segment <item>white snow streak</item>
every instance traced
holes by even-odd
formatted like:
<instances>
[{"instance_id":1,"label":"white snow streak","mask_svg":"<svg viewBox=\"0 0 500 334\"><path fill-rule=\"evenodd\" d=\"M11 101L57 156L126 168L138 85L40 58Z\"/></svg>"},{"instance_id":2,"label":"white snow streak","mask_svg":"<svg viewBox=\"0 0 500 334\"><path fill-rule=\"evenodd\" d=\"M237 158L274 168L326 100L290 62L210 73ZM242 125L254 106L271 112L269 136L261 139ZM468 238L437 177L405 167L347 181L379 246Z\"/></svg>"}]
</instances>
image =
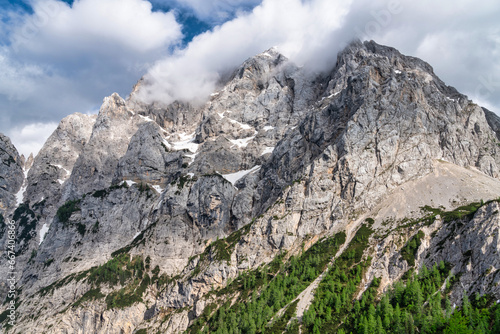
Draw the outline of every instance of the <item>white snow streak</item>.
<instances>
[{"instance_id":1,"label":"white snow streak","mask_svg":"<svg viewBox=\"0 0 500 334\"><path fill-rule=\"evenodd\" d=\"M252 127L250 125L238 122L238 121L230 119L230 122L234 124L238 124L241 128L247 130L247 129L251 129Z\"/></svg>"},{"instance_id":2,"label":"white snow streak","mask_svg":"<svg viewBox=\"0 0 500 334\"><path fill-rule=\"evenodd\" d=\"M141 230L140 232L137 232L132 239L132 241L136 239L136 237L140 235L141 234Z\"/></svg>"},{"instance_id":3,"label":"white snow streak","mask_svg":"<svg viewBox=\"0 0 500 334\"><path fill-rule=\"evenodd\" d=\"M72 172L68 170L61 165L54 164L53 166L54 166L65 171L67 175L70 175L71 173Z\"/></svg>"},{"instance_id":4,"label":"white snow streak","mask_svg":"<svg viewBox=\"0 0 500 334\"><path fill-rule=\"evenodd\" d=\"M190 134L192 135L187 135L183 133L179 135L181 141L172 143L172 146L174 150L180 150L187 149L193 153L196 153L198 149L199 145L199 144L194 143L195 137L195 133Z\"/></svg>"},{"instance_id":5,"label":"white snow streak","mask_svg":"<svg viewBox=\"0 0 500 334\"><path fill-rule=\"evenodd\" d=\"M192 153L194 154L185 154L187 155L184 155L192 160L187 164L190 165L195 161L195 159L196 155L197 157L197 153Z\"/></svg>"},{"instance_id":6,"label":"white snow streak","mask_svg":"<svg viewBox=\"0 0 500 334\"><path fill-rule=\"evenodd\" d=\"M148 122L155 122L148 116L139 115L139 117L143 119Z\"/></svg>"},{"instance_id":7,"label":"white snow streak","mask_svg":"<svg viewBox=\"0 0 500 334\"><path fill-rule=\"evenodd\" d=\"M261 152L261 156L266 155L264 154L272 153L274 151L275 147L265 147L262 153Z\"/></svg>"},{"instance_id":8,"label":"white snow streak","mask_svg":"<svg viewBox=\"0 0 500 334\"><path fill-rule=\"evenodd\" d=\"M255 166L252 169L239 171L235 173L227 174L221 174L221 176L222 176L234 186L236 182L245 176L260 169L262 167L259 165Z\"/></svg>"},{"instance_id":9,"label":"white snow streak","mask_svg":"<svg viewBox=\"0 0 500 334\"><path fill-rule=\"evenodd\" d=\"M131 185L136 184L136 182L129 180L125 180L124 182L126 183L128 187L133 186Z\"/></svg>"},{"instance_id":10,"label":"white snow streak","mask_svg":"<svg viewBox=\"0 0 500 334\"><path fill-rule=\"evenodd\" d=\"M157 192L161 194L164 190L165 189L158 185L152 185L152 188L157 191Z\"/></svg>"},{"instance_id":11,"label":"white snow streak","mask_svg":"<svg viewBox=\"0 0 500 334\"><path fill-rule=\"evenodd\" d=\"M22 186L18 193L16 194L17 206L18 206L23 203L24 195L25 189L26 191L26 186Z\"/></svg>"},{"instance_id":12,"label":"white snow streak","mask_svg":"<svg viewBox=\"0 0 500 334\"><path fill-rule=\"evenodd\" d=\"M42 243L49 229L49 227L45 222L40 230L40 235L39 246Z\"/></svg>"},{"instance_id":13,"label":"white snow streak","mask_svg":"<svg viewBox=\"0 0 500 334\"><path fill-rule=\"evenodd\" d=\"M256 136L257 135L257 131L255 131L254 135L250 137L239 139L234 140L230 139L229 140L233 145L231 148L235 146L237 146L241 148L245 148Z\"/></svg>"}]
</instances>

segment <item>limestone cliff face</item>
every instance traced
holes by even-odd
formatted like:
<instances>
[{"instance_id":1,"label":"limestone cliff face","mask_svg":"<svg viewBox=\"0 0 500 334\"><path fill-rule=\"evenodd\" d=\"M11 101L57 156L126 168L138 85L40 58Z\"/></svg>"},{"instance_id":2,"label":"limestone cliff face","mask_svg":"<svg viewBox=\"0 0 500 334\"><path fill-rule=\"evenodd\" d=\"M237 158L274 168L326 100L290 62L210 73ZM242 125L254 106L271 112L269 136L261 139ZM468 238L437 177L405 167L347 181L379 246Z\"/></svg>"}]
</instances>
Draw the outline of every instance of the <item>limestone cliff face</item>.
<instances>
[{"instance_id":1,"label":"limestone cliff face","mask_svg":"<svg viewBox=\"0 0 500 334\"><path fill-rule=\"evenodd\" d=\"M19 324L10 331L18 333L131 333L144 328L169 333L182 333L213 299L209 291L225 285L246 270L268 263L281 251L296 255L326 235L345 230L348 242L365 219L371 218L377 231L364 255L374 258L362 282L367 284L375 277L382 277L381 291L400 278L410 266L401 256L402 246L420 230L426 235L418 251L417 266L447 260L468 292L488 292L499 298L496 252L498 244L498 202L490 202L478 209L474 216L461 225L439 217L424 226L422 206L431 206L451 210L462 204L496 199L500 196L498 118L442 82L427 63L373 42L354 42L341 52L330 72L312 76L272 49L243 62L202 107L185 102L146 104L137 99L136 91L147 88L147 82L140 81L126 101L116 94L106 98L96 118L76 114L65 118L35 159L27 180L26 205L17 208L17 216L40 238L27 238L19 251L21 299ZM5 182L7 195L0 197L7 207L22 184L22 167L11 153L13 170L21 176ZM118 281L96 274L105 268L116 268L116 260L127 273ZM457 284L450 294L457 302L463 291ZM130 303L120 304L119 294L128 294ZM405 219L416 222L409 228Z\"/></svg>"},{"instance_id":2,"label":"limestone cliff face","mask_svg":"<svg viewBox=\"0 0 500 334\"><path fill-rule=\"evenodd\" d=\"M18 152L11 142L10 139L2 134L0 134L0 162L1 160L0 169L0 214L5 215L11 212L15 207L17 201L16 194L20 191L24 181L23 166L23 162L22 162Z\"/></svg>"}]
</instances>

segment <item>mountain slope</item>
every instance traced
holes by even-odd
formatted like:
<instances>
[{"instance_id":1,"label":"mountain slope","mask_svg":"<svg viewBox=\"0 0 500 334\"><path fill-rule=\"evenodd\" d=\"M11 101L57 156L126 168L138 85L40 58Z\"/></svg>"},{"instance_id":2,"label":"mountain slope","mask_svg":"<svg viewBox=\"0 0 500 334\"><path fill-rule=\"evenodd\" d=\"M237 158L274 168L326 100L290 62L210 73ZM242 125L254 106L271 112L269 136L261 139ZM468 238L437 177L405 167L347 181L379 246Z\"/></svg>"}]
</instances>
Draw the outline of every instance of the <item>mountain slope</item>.
<instances>
[{"instance_id":1,"label":"mountain slope","mask_svg":"<svg viewBox=\"0 0 500 334\"><path fill-rule=\"evenodd\" d=\"M312 76L272 49L245 61L201 107L183 103L145 105L135 93L149 86L142 79L126 101L115 94L105 100L96 120L73 115L64 120L34 162L28 176L25 203L18 207L10 203L5 212L19 222L20 247L18 253L20 287L19 323L8 332L21 333L132 333L148 328L148 332L217 331L232 300L241 314L236 328L251 332L282 332L293 315L295 306L300 304L301 331L330 330L359 330L364 325L342 315L355 305L354 299L380 295L401 279L410 287L410 269L447 262L439 274L458 277L446 292L450 301L461 306L463 291L500 298L497 257L499 219L496 199L500 196L498 117L473 103L453 88L445 85L422 60L401 55L397 50L370 42L354 42L339 54L331 72ZM328 264L357 268L343 300L343 310L334 319L321 315L324 283L309 288L318 298L295 298L322 274L325 281L337 279L338 270L324 271ZM38 233L45 231L40 243L23 235L23 223ZM253 321L244 322L254 305L269 305ZM70 156L59 155L60 147L72 147ZM42 172L54 165L54 173ZM278 283L286 286L276 294Z\"/></svg>"}]
</instances>

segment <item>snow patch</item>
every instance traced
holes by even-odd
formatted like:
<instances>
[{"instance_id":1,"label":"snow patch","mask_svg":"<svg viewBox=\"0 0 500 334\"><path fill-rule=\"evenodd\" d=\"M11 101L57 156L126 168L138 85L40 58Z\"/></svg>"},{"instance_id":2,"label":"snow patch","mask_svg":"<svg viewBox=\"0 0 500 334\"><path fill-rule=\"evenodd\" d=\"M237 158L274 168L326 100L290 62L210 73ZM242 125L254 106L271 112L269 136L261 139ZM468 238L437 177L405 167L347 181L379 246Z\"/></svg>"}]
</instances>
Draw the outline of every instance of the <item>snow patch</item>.
<instances>
[{"instance_id":1,"label":"snow patch","mask_svg":"<svg viewBox=\"0 0 500 334\"><path fill-rule=\"evenodd\" d=\"M262 166L258 165L248 170L244 170L229 174L221 174L221 176L225 178L228 181L234 186L236 182L245 176L249 174L259 170L261 167Z\"/></svg>"},{"instance_id":2,"label":"snow patch","mask_svg":"<svg viewBox=\"0 0 500 334\"><path fill-rule=\"evenodd\" d=\"M193 173L187 173L187 177L188 175L191 179L196 175Z\"/></svg>"},{"instance_id":3,"label":"snow patch","mask_svg":"<svg viewBox=\"0 0 500 334\"><path fill-rule=\"evenodd\" d=\"M60 185L62 185L65 181L61 179L59 179L57 180Z\"/></svg>"},{"instance_id":4,"label":"snow patch","mask_svg":"<svg viewBox=\"0 0 500 334\"><path fill-rule=\"evenodd\" d=\"M187 135L184 133L180 134L179 135L181 141L172 143L172 146L174 150L179 150L188 149L190 152L195 153L197 152L199 145L199 144L194 143L195 139L195 133L190 134L192 135Z\"/></svg>"},{"instance_id":5,"label":"snow patch","mask_svg":"<svg viewBox=\"0 0 500 334\"><path fill-rule=\"evenodd\" d=\"M45 222L40 230L40 235L39 246L42 243L49 229L49 227Z\"/></svg>"},{"instance_id":6,"label":"snow patch","mask_svg":"<svg viewBox=\"0 0 500 334\"><path fill-rule=\"evenodd\" d=\"M272 130L276 127L270 126L265 126L264 125L263 130L267 132L267 131Z\"/></svg>"},{"instance_id":7,"label":"snow patch","mask_svg":"<svg viewBox=\"0 0 500 334\"><path fill-rule=\"evenodd\" d=\"M398 70L393 71L397 74L401 74L402 72L399 70Z\"/></svg>"},{"instance_id":8,"label":"snow patch","mask_svg":"<svg viewBox=\"0 0 500 334\"><path fill-rule=\"evenodd\" d=\"M152 119L148 116L139 115L139 117L148 122L154 122L153 119Z\"/></svg>"},{"instance_id":9,"label":"snow patch","mask_svg":"<svg viewBox=\"0 0 500 334\"><path fill-rule=\"evenodd\" d=\"M230 139L228 140L234 145L230 147L238 146L240 148L244 148L256 137L257 131L255 131L254 135L250 137L239 139L234 140Z\"/></svg>"},{"instance_id":10,"label":"snow patch","mask_svg":"<svg viewBox=\"0 0 500 334\"><path fill-rule=\"evenodd\" d=\"M241 128L247 130L247 129L251 129L252 127L250 125L238 122L238 121L230 119L230 122L234 124L238 124Z\"/></svg>"},{"instance_id":11,"label":"snow patch","mask_svg":"<svg viewBox=\"0 0 500 334\"><path fill-rule=\"evenodd\" d=\"M195 161L195 159L196 155L197 157L197 153L192 153L194 154L185 154L187 155L184 155L192 160L187 164L190 165Z\"/></svg>"},{"instance_id":12,"label":"snow patch","mask_svg":"<svg viewBox=\"0 0 500 334\"><path fill-rule=\"evenodd\" d=\"M217 113L221 118L221 119L225 117L225 115L223 114L227 113L231 113L233 112L229 110L225 110L225 111Z\"/></svg>"},{"instance_id":13,"label":"snow patch","mask_svg":"<svg viewBox=\"0 0 500 334\"><path fill-rule=\"evenodd\" d=\"M330 94L329 96L325 97L324 97L319 101L321 102L326 99L329 99L338 95L338 93L339 95L341 91L338 91L338 92Z\"/></svg>"},{"instance_id":14,"label":"snow patch","mask_svg":"<svg viewBox=\"0 0 500 334\"><path fill-rule=\"evenodd\" d=\"M172 147L169 142L165 139L162 140L163 143L169 150L173 148Z\"/></svg>"},{"instance_id":15,"label":"snow patch","mask_svg":"<svg viewBox=\"0 0 500 334\"><path fill-rule=\"evenodd\" d=\"M126 183L128 187L133 186L131 185L136 184L136 182L129 180L125 180L124 183Z\"/></svg>"},{"instance_id":16,"label":"snow patch","mask_svg":"<svg viewBox=\"0 0 500 334\"><path fill-rule=\"evenodd\" d=\"M164 190L165 189L158 185L152 185L151 187L159 193L161 194Z\"/></svg>"},{"instance_id":17,"label":"snow patch","mask_svg":"<svg viewBox=\"0 0 500 334\"><path fill-rule=\"evenodd\" d=\"M275 147L265 147L262 153L261 152L261 156L266 155L264 154L272 153L274 151Z\"/></svg>"},{"instance_id":18,"label":"snow patch","mask_svg":"<svg viewBox=\"0 0 500 334\"><path fill-rule=\"evenodd\" d=\"M327 98L331 98L336 96L340 94L340 91L337 92L332 94L327 97Z\"/></svg>"},{"instance_id":19,"label":"snow patch","mask_svg":"<svg viewBox=\"0 0 500 334\"><path fill-rule=\"evenodd\" d=\"M23 203L24 195L25 190L26 192L26 186L22 186L18 193L16 195L17 206L18 206Z\"/></svg>"},{"instance_id":20,"label":"snow patch","mask_svg":"<svg viewBox=\"0 0 500 334\"><path fill-rule=\"evenodd\" d=\"M31 168L25 169L23 167L24 178L23 183L20 190L16 193L16 202L17 206L18 206L23 203L24 197L24 192L26 191L27 187L27 183L28 173L30 169Z\"/></svg>"},{"instance_id":21,"label":"snow patch","mask_svg":"<svg viewBox=\"0 0 500 334\"><path fill-rule=\"evenodd\" d=\"M61 165L54 164L53 166L58 167L56 168L61 169L65 171L67 175L70 175L71 173L72 172L68 170Z\"/></svg>"}]
</instances>

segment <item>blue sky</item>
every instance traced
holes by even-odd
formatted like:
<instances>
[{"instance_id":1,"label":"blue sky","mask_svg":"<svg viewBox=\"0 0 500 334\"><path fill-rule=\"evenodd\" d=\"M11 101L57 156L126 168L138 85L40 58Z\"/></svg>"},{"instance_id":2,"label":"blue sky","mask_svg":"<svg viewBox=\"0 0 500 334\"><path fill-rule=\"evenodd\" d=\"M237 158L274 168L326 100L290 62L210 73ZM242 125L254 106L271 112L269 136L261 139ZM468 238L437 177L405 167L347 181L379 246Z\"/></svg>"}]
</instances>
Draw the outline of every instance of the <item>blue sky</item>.
<instances>
[{"instance_id":1,"label":"blue sky","mask_svg":"<svg viewBox=\"0 0 500 334\"><path fill-rule=\"evenodd\" d=\"M273 46L293 61L314 71L327 70L334 66L337 52L353 38L369 39L398 48L403 53L419 57L431 64L442 79L478 103L500 113L500 2L496 0L475 1L471 0L416 1L402 0L108 0L0 0L0 132L7 134L23 154L36 151L62 118L74 112L96 113L104 97L116 92L126 98L136 81L145 75L155 83L143 98L167 103L177 99L203 101L212 91L219 75L237 66L246 59Z\"/></svg>"}]
</instances>

